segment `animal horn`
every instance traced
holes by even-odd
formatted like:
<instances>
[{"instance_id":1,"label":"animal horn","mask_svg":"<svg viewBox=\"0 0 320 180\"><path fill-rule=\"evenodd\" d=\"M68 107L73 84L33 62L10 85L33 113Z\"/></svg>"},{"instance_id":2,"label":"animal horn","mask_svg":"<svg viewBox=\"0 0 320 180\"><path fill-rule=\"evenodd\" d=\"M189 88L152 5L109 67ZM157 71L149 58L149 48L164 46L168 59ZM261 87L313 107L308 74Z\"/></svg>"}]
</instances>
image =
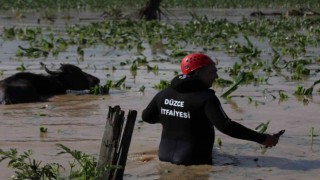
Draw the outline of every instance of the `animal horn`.
<instances>
[{"instance_id":1,"label":"animal horn","mask_svg":"<svg viewBox=\"0 0 320 180\"><path fill-rule=\"evenodd\" d=\"M47 73L53 75L57 75L61 73L63 71L59 70L55 71L50 70L45 66L47 65L42 64L44 68Z\"/></svg>"}]
</instances>

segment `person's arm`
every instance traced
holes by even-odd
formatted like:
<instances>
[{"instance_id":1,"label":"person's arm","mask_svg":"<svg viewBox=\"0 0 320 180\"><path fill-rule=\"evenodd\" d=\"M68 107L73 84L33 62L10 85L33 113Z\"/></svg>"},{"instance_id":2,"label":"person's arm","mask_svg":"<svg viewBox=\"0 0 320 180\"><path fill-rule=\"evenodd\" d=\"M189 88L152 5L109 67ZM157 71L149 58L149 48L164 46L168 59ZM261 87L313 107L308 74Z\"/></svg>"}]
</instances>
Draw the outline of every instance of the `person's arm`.
<instances>
[{"instance_id":1,"label":"person's arm","mask_svg":"<svg viewBox=\"0 0 320 180\"><path fill-rule=\"evenodd\" d=\"M158 120L158 118L159 114L158 109L156 102L156 98L155 96L144 110L143 109L142 116L142 120L144 121L152 124L160 122Z\"/></svg>"},{"instance_id":2,"label":"person's arm","mask_svg":"<svg viewBox=\"0 0 320 180\"><path fill-rule=\"evenodd\" d=\"M262 144L267 140L268 135L266 134L259 133L244 126L238 123L231 120L226 114L221 106L220 102L216 96L215 98L208 100L205 106L205 111L207 116L215 127L220 131L223 133L235 138L252 141ZM270 142L269 145L270 147Z\"/></svg>"}]
</instances>

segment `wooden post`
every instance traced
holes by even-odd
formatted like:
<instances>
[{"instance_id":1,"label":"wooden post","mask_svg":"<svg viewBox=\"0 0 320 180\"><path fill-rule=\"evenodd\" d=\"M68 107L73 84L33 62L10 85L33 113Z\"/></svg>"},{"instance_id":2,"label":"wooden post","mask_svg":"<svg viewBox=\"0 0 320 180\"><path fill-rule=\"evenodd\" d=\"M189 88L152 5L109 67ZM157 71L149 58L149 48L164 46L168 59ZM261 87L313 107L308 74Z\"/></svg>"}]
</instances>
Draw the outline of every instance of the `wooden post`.
<instances>
[{"instance_id":1,"label":"wooden post","mask_svg":"<svg viewBox=\"0 0 320 180\"><path fill-rule=\"evenodd\" d=\"M97 180L109 180L113 179L115 180L122 179L126 163L127 156L130 144L136 118L137 112L132 110L129 111L127 120L124 119L124 113L118 105L114 107L109 107L109 110L106 125L101 144L99 158L97 166L98 174Z\"/></svg>"},{"instance_id":2,"label":"wooden post","mask_svg":"<svg viewBox=\"0 0 320 180\"><path fill-rule=\"evenodd\" d=\"M134 128L136 118L137 114L137 111L133 110L130 110L128 114L127 120L124 129L121 140L121 145L119 149L118 158L118 165L122 166L121 167L120 169L115 169L115 173L113 179L114 180L124 179L123 178L123 176L126 164L127 156L129 149L129 148L131 141L132 135Z\"/></svg>"}]
</instances>

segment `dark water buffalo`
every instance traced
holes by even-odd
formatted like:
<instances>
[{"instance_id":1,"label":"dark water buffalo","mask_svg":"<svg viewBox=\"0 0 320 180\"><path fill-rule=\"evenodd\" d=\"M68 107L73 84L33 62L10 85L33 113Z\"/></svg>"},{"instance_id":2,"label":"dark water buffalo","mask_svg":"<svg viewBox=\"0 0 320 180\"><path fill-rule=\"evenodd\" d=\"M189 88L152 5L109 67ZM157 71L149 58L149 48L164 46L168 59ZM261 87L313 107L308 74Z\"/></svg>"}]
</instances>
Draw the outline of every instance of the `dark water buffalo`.
<instances>
[{"instance_id":1,"label":"dark water buffalo","mask_svg":"<svg viewBox=\"0 0 320 180\"><path fill-rule=\"evenodd\" d=\"M81 90L88 89L95 86L99 84L99 79L93 76L82 71L79 67L69 64L61 64L60 70L52 71L50 70L44 65L46 71L49 75L36 74L28 72L20 72L0 81L0 104L11 104L33 102L42 101L51 96L59 94L65 94L67 89L76 90Z\"/></svg>"}]
</instances>

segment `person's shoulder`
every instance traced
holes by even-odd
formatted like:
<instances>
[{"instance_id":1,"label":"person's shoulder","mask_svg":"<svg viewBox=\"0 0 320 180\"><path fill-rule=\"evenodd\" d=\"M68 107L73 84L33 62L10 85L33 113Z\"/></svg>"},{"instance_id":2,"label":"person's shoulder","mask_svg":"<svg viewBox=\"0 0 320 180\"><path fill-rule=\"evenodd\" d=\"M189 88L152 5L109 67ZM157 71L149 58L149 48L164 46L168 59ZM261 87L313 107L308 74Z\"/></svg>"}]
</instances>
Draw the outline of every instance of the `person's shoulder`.
<instances>
[{"instance_id":1,"label":"person's shoulder","mask_svg":"<svg viewBox=\"0 0 320 180\"><path fill-rule=\"evenodd\" d=\"M211 89L208 89L205 101L207 102L211 102L220 103L220 101L218 97L217 96L215 91Z\"/></svg>"},{"instance_id":2,"label":"person's shoulder","mask_svg":"<svg viewBox=\"0 0 320 180\"><path fill-rule=\"evenodd\" d=\"M167 96L165 95L170 94L175 90L171 89L173 88L169 86L163 89L158 92L157 92L156 96Z\"/></svg>"},{"instance_id":3,"label":"person's shoulder","mask_svg":"<svg viewBox=\"0 0 320 180\"><path fill-rule=\"evenodd\" d=\"M214 94L216 94L215 90L211 89L207 89L204 91L210 95L217 96Z\"/></svg>"},{"instance_id":4,"label":"person's shoulder","mask_svg":"<svg viewBox=\"0 0 320 180\"><path fill-rule=\"evenodd\" d=\"M211 89L209 89L207 90L211 93L214 93L215 95L215 90Z\"/></svg>"},{"instance_id":5,"label":"person's shoulder","mask_svg":"<svg viewBox=\"0 0 320 180\"><path fill-rule=\"evenodd\" d=\"M195 92L195 94L194 94L197 98L205 100L209 98L216 98L215 91L211 89L206 89L204 90Z\"/></svg>"}]
</instances>

